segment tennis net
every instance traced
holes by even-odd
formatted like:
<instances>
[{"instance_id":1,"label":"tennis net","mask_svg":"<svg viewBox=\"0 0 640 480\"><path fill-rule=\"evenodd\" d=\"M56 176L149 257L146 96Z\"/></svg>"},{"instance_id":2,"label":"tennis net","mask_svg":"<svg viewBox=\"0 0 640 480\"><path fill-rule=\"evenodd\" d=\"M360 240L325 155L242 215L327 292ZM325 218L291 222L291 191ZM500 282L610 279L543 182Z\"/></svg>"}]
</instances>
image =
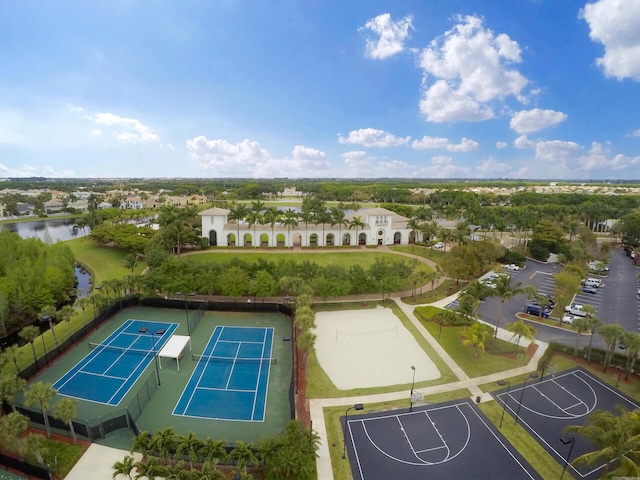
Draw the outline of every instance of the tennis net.
<instances>
[{"instance_id":1,"label":"tennis net","mask_svg":"<svg viewBox=\"0 0 640 480\"><path fill-rule=\"evenodd\" d=\"M121 347L115 346L99 343L89 342L89 347L91 350L108 351L112 351L117 353L126 354L145 356L149 355L149 354L153 355L155 353L151 350L138 349L127 347Z\"/></svg>"},{"instance_id":2,"label":"tennis net","mask_svg":"<svg viewBox=\"0 0 640 480\"><path fill-rule=\"evenodd\" d=\"M212 355L192 354L192 359L195 361L199 361L202 359L208 362L227 363L231 364L235 363L250 364L264 364L277 365L277 358L273 357L257 358L244 358L224 357Z\"/></svg>"}]
</instances>

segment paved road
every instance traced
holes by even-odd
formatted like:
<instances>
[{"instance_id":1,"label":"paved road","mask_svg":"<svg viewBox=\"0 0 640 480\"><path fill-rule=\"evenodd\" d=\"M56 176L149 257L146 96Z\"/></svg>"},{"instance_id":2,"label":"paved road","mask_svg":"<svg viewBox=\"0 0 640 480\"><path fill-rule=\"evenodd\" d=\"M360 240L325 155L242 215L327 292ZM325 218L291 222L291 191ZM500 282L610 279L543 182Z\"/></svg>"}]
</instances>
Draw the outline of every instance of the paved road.
<instances>
[{"instance_id":1,"label":"paved road","mask_svg":"<svg viewBox=\"0 0 640 480\"><path fill-rule=\"evenodd\" d=\"M616 323L624 327L629 332L640 332L640 317L638 308L640 303L637 299L638 284L637 271L632 259L626 256L622 250L612 248L609 274L601 280L606 284L603 288L599 289L602 299L598 314L600 319L606 323Z\"/></svg>"}]
</instances>

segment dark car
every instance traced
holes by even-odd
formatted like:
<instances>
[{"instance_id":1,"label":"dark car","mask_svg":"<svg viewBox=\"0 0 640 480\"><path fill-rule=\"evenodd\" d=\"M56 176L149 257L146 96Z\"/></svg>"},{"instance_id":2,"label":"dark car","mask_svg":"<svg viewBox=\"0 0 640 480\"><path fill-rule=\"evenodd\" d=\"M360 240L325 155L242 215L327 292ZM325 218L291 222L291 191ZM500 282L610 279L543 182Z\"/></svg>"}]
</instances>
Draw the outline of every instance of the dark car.
<instances>
[{"instance_id":1,"label":"dark car","mask_svg":"<svg viewBox=\"0 0 640 480\"><path fill-rule=\"evenodd\" d=\"M594 287L585 285L585 286L582 287L582 292L585 293L593 294L597 294L597 289Z\"/></svg>"},{"instance_id":2,"label":"dark car","mask_svg":"<svg viewBox=\"0 0 640 480\"><path fill-rule=\"evenodd\" d=\"M524 309L525 313L537 316L540 316L544 318L548 318L550 314L550 310L547 308L533 303L529 303L531 304L526 305Z\"/></svg>"}]
</instances>

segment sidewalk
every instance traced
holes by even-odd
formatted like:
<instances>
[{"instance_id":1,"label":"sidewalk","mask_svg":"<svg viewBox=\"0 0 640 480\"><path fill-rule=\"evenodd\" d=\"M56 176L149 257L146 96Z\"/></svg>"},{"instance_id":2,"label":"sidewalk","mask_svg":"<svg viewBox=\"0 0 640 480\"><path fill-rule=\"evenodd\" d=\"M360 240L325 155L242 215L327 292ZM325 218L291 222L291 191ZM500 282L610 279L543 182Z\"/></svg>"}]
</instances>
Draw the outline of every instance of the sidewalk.
<instances>
[{"instance_id":1,"label":"sidewalk","mask_svg":"<svg viewBox=\"0 0 640 480\"><path fill-rule=\"evenodd\" d=\"M540 359L549 345L536 339L537 350L528 363L521 367L480 377L470 378L466 374L415 317L412 312L417 306L406 304L395 297L394 300L419 331L453 372L459 380L454 382L414 390L426 396L453 391L465 388L469 391L472 399L479 397L481 402L494 400L491 394L482 391L478 385L496 382L501 379L508 378L532 372L536 370ZM309 399L310 411L314 429L320 437L321 444L318 451L317 468L319 480L333 480L333 474L323 409L327 407L337 407L342 406L346 408L357 403L375 403L409 399L411 391L406 390L387 393L349 397L314 399ZM429 305L443 308L457 298L458 293ZM511 333L499 327L498 337L507 341L511 341Z\"/></svg>"}]
</instances>

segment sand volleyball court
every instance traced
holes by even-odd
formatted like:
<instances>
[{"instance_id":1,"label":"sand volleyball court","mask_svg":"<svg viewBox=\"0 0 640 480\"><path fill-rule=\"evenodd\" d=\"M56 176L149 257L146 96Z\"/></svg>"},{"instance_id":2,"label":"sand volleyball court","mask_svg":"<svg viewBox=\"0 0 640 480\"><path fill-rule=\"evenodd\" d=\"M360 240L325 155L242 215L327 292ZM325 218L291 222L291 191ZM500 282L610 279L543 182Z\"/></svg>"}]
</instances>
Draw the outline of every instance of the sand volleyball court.
<instances>
[{"instance_id":1,"label":"sand volleyball court","mask_svg":"<svg viewBox=\"0 0 640 480\"><path fill-rule=\"evenodd\" d=\"M352 310L336 312L320 312L316 314L316 328L314 332L317 336L315 348L319 363L338 389L345 390L357 388L374 387L411 383L413 375L411 366L415 366L415 382L437 379L441 375L435 365L419 345L416 340L389 308L379 306L374 309Z\"/></svg>"}]
</instances>

